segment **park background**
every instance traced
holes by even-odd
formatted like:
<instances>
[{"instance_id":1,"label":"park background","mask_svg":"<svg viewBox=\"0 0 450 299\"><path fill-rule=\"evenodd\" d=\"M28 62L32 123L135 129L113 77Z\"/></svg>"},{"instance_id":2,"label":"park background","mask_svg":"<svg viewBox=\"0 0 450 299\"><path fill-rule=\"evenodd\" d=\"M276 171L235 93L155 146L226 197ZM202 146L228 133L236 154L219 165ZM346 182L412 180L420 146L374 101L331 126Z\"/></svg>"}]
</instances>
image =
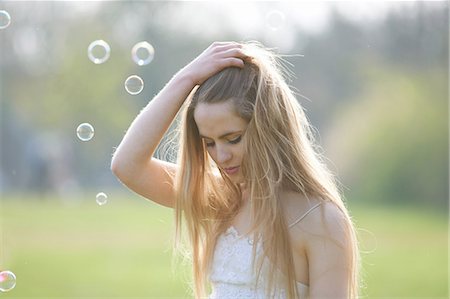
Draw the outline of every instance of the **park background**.
<instances>
[{"instance_id":1,"label":"park background","mask_svg":"<svg viewBox=\"0 0 450 299\"><path fill-rule=\"evenodd\" d=\"M9 292L0 294L3 298L189 298L189 267L185 264L172 267L172 212L132 193L120 184L111 173L109 160L134 117L177 71L215 40L258 41L284 55L294 74L289 83L300 94L298 98L316 130L316 138L331 169L339 178L347 205L358 229L362 254L363 298L448 298L448 202L449 198L448 113L448 1L300 2L245 2L69 1L0 1L0 9L10 13L12 23L0 32L0 226L0 269L16 273L17 286ZM131 47L141 41L148 41L155 49L154 59L148 66L138 66L131 58ZM96 65L88 59L87 49L92 40L105 40L111 47L111 56L105 63ZM140 95L129 95L124 88L124 80L131 75L138 75L146 82ZM88 142L79 141L75 132L78 125L88 121L95 129L95 137ZM108 194L108 203L101 206L95 202L99 191ZM283 16L275 28L268 17L275 11Z\"/></svg>"}]
</instances>

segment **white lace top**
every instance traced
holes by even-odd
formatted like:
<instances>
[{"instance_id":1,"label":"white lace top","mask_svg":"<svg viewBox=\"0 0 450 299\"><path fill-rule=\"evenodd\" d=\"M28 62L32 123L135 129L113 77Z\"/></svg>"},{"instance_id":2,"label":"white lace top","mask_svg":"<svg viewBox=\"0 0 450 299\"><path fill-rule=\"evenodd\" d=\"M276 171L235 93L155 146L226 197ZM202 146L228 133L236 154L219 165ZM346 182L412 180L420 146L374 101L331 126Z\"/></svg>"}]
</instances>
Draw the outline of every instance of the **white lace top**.
<instances>
[{"instance_id":1,"label":"white lace top","mask_svg":"<svg viewBox=\"0 0 450 299\"><path fill-rule=\"evenodd\" d=\"M208 299L225 299L256 298L260 299L273 298L286 298L285 290L281 290L269 297L265 292L264 287L264 277L266 277L268 269L263 267L260 281L256 289L256 273L254 273L252 265L252 247L253 241L250 237L240 236L235 228L231 226L218 238L213 259L212 267L210 273L210 279L212 286L212 292ZM301 299L308 298L308 286L301 283L297 282L298 293ZM257 254L261 254L261 247L258 243L257 250Z\"/></svg>"}]
</instances>

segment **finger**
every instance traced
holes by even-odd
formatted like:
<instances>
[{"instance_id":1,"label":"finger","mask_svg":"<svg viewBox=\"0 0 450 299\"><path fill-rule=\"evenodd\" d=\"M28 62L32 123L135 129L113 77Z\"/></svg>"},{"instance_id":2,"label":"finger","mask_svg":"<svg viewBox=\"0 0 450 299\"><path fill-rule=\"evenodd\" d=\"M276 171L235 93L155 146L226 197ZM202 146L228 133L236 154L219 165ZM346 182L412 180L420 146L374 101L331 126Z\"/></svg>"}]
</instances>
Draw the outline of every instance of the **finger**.
<instances>
[{"instance_id":1,"label":"finger","mask_svg":"<svg viewBox=\"0 0 450 299\"><path fill-rule=\"evenodd\" d=\"M215 46L213 49L213 50L215 53L219 53L227 51L234 48L239 49L243 48L242 47L242 45L238 43L234 42L228 42L223 44Z\"/></svg>"},{"instance_id":2,"label":"finger","mask_svg":"<svg viewBox=\"0 0 450 299\"><path fill-rule=\"evenodd\" d=\"M236 67L243 68L244 66L244 62L242 59L233 57L229 57L231 58L226 58L221 61L221 68L232 67Z\"/></svg>"},{"instance_id":3,"label":"finger","mask_svg":"<svg viewBox=\"0 0 450 299\"><path fill-rule=\"evenodd\" d=\"M213 46L221 46L234 44L235 45L240 44L234 41L217 41L215 42L214 42L210 45Z\"/></svg>"},{"instance_id":4,"label":"finger","mask_svg":"<svg viewBox=\"0 0 450 299\"><path fill-rule=\"evenodd\" d=\"M243 59L247 59L249 56L244 52L242 48L231 48L224 51L221 54L226 58L230 57L234 57Z\"/></svg>"}]
</instances>

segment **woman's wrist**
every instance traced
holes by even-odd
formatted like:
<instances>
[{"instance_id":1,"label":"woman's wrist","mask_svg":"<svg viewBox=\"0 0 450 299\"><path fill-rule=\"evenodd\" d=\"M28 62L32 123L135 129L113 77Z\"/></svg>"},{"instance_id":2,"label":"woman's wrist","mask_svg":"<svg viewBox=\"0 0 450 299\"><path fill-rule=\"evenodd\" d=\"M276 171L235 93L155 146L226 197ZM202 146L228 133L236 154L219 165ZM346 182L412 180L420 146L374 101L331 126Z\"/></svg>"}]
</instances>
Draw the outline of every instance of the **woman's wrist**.
<instances>
[{"instance_id":1,"label":"woman's wrist","mask_svg":"<svg viewBox=\"0 0 450 299\"><path fill-rule=\"evenodd\" d=\"M172 79L174 81L176 81L177 85L180 84L183 86L185 86L191 90L198 84L196 81L194 74L190 73L186 68L183 68L177 73L175 75Z\"/></svg>"}]
</instances>

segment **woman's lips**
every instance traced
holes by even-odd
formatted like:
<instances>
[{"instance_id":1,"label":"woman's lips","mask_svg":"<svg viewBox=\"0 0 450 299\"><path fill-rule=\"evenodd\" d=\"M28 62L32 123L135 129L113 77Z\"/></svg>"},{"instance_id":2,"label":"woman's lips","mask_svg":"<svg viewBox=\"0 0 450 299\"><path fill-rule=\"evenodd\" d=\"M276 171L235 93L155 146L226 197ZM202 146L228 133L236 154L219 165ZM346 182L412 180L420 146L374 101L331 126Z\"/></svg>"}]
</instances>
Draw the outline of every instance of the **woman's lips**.
<instances>
[{"instance_id":1,"label":"woman's lips","mask_svg":"<svg viewBox=\"0 0 450 299\"><path fill-rule=\"evenodd\" d=\"M238 172L239 168L239 166L235 166L237 167L224 168L224 170L228 175L232 175Z\"/></svg>"}]
</instances>

